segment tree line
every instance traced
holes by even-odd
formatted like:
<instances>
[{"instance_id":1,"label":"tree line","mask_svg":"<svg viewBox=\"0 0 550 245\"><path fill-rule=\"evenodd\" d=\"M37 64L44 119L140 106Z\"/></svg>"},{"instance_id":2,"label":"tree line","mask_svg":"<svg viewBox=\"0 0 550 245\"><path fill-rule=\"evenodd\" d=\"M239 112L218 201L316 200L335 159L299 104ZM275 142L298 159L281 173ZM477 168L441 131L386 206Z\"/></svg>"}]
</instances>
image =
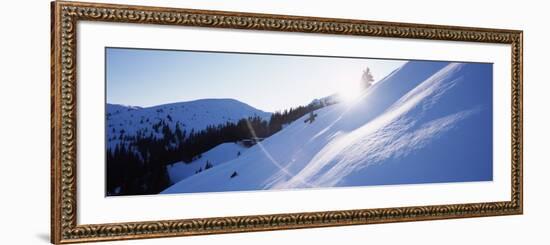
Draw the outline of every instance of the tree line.
<instances>
[{"instance_id":1,"label":"tree line","mask_svg":"<svg viewBox=\"0 0 550 245\"><path fill-rule=\"evenodd\" d=\"M257 116L239 120L238 122L228 122L218 125L210 125L199 131L192 130L188 132L181 127L178 121L173 131L169 126L168 122L161 120L153 125L153 129L163 137L157 137L151 132L140 130L133 137L125 136L124 129L119 132L118 138L122 140L112 149L107 149L107 196L126 195L156 194L172 185L166 167L170 164L181 161L189 163L198 158L205 152L222 143L239 141L254 138L266 138L278 132L285 126L305 115L324 106L323 104L311 104L273 113L269 119L265 120ZM108 139L110 134L114 134L118 132L107 132Z\"/></svg>"}]
</instances>

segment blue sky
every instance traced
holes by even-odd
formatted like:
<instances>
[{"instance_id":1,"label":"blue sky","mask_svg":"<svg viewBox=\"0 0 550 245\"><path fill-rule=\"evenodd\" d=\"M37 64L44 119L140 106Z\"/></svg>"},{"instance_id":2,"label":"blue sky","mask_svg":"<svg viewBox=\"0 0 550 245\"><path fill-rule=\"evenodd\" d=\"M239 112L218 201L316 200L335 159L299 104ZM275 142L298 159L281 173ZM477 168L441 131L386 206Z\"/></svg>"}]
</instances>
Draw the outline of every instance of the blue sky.
<instances>
[{"instance_id":1,"label":"blue sky","mask_svg":"<svg viewBox=\"0 0 550 245\"><path fill-rule=\"evenodd\" d=\"M168 103L210 98L231 98L239 100L259 109L271 112L307 104L316 98L320 98L331 94L356 88L359 83L362 72L366 67L370 68L377 82L407 61L355 58L319 57L280 55L182 51L135 49L106 48L106 73L107 103L147 107Z\"/></svg>"}]
</instances>

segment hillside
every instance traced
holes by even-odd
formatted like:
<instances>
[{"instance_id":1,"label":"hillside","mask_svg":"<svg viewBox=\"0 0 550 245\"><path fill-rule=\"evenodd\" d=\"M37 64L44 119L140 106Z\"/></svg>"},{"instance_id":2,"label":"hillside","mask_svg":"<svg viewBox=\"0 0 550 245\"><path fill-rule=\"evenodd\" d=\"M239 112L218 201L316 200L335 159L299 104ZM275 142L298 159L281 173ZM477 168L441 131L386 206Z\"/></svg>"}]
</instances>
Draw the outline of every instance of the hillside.
<instances>
[{"instance_id":1,"label":"hillside","mask_svg":"<svg viewBox=\"0 0 550 245\"><path fill-rule=\"evenodd\" d=\"M169 175L172 182L177 182L181 180L197 173L198 172L206 171L210 168L215 167L219 165L229 161L235 159L244 153L248 148L240 144L230 142L232 143L223 143L217 146L206 152L202 153L199 158L189 163L186 163L182 161L171 164L167 166L167 170Z\"/></svg>"},{"instance_id":2,"label":"hillside","mask_svg":"<svg viewBox=\"0 0 550 245\"><path fill-rule=\"evenodd\" d=\"M158 139L164 137L161 126L166 124L173 133L178 125L182 131L189 133L192 131L196 132L204 129L210 125L217 125L229 122L235 123L240 119L257 116L268 119L271 114L260 110L237 100L231 99L204 99L192 101L160 105L146 108L107 104L106 113L107 123L106 127L107 133L107 147L112 148L121 142L123 138L130 138L139 135L146 137L152 136Z\"/></svg>"},{"instance_id":3,"label":"hillside","mask_svg":"<svg viewBox=\"0 0 550 245\"><path fill-rule=\"evenodd\" d=\"M194 101L168 104L145 108L130 106L107 104L106 109L106 174L107 180L106 195L123 195L156 194L188 174L184 166L179 174L171 174L167 170L168 166L177 163L190 163L200 155L223 143L230 142L249 137L246 133L248 126L257 127L266 125L265 121L271 117L271 113L264 112L234 99L205 99ZM199 163L188 165L193 167ZM175 178L171 181L170 174Z\"/></svg>"},{"instance_id":4,"label":"hillside","mask_svg":"<svg viewBox=\"0 0 550 245\"><path fill-rule=\"evenodd\" d=\"M310 123L305 122L310 116L306 115L287 126L282 130L249 149L239 157L214 168L189 177L166 189L163 193L176 193L319 187L400 184L469 181L492 181L492 64L457 63L418 61L411 61L368 89L361 98L353 103L337 103L315 111L315 119Z\"/></svg>"}]
</instances>

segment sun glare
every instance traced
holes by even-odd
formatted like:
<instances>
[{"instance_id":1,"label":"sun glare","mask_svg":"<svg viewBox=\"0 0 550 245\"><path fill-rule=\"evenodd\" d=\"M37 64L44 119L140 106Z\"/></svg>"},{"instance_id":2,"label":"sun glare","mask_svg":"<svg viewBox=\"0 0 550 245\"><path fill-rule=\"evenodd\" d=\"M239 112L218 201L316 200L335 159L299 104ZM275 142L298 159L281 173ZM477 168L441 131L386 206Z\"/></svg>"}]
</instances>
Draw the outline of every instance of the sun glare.
<instances>
[{"instance_id":1,"label":"sun glare","mask_svg":"<svg viewBox=\"0 0 550 245\"><path fill-rule=\"evenodd\" d=\"M344 102L348 103L356 101L360 97L362 89L359 83L346 83L348 84L343 84L338 92L339 98Z\"/></svg>"}]
</instances>

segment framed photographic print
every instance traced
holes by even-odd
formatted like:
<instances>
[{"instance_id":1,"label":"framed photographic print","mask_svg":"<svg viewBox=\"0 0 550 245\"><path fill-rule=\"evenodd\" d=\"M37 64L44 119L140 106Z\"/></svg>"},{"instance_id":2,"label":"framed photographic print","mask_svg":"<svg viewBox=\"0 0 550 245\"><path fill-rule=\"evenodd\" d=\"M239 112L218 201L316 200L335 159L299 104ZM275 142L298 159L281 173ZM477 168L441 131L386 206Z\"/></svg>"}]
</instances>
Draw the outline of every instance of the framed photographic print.
<instances>
[{"instance_id":1,"label":"framed photographic print","mask_svg":"<svg viewBox=\"0 0 550 245\"><path fill-rule=\"evenodd\" d=\"M51 243L67 243L366 224L519 214L523 212L522 175L522 31L510 30L216 11L57 1L52 3L52 154Z\"/></svg>"}]
</instances>

